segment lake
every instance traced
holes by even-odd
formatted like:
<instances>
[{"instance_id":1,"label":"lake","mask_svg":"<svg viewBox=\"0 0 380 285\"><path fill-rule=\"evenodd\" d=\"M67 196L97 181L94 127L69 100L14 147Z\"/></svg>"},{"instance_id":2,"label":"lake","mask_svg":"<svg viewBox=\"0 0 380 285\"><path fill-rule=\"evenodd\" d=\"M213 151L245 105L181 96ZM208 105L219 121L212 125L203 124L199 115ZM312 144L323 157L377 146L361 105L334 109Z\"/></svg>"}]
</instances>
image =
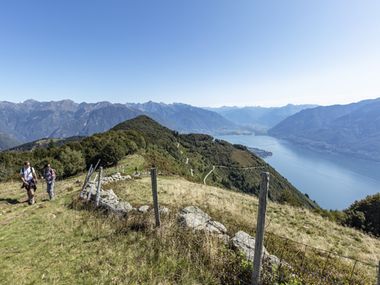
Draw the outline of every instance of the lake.
<instances>
[{"instance_id":1,"label":"lake","mask_svg":"<svg viewBox=\"0 0 380 285\"><path fill-rule=\"evenodd\" d=\"M296 187L302 192L306 193L322 207L328 209L337 209L342 210L352 204L355 200L359 200L364 198L368 195L380 192L380 162L369 161L356 158L352 158L345 155L326 153L314 151L286 141L267 136L241 135L226 135L217 137L235 144L242 144L251 147L255 147L273 152L272 156L265 158L266 163L267 162L285 177Z\"/></svg>"}]
</instances>

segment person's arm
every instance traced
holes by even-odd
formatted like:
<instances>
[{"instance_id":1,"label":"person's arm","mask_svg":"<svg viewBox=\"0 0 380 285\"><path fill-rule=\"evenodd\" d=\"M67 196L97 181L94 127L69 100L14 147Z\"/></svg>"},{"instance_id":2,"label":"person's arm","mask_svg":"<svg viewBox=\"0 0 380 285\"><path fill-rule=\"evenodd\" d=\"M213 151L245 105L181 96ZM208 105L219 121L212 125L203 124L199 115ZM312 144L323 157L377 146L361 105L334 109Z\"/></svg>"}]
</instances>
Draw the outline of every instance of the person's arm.
<instances>
[{"instance_id":1,"label":"person's arm","mask_svg":"<svg viewBox=\"0 0 380 285\"><path fill-rule=\"evenodd\" d=\"M20 171L20 177L23 183L26 183L23 170L22 168Z\"/></svg>"}]
</instances>

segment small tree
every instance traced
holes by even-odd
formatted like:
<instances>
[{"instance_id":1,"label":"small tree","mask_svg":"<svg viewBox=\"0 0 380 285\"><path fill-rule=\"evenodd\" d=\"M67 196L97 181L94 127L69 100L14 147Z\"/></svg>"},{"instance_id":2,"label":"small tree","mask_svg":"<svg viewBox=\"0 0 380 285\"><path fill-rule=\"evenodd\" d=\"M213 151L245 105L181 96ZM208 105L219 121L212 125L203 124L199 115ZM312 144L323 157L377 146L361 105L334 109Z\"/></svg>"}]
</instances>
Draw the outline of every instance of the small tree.
<instances>
[{"instance_id":1,"label":"small tree","mask_svg":"<svg viewBox=\"0 0 380 285\"><path fill-rule=\"evenodd\" d=\"M125 149L119 145L115 143L107 143L102 150L100 154L100 158L104 166L110 166L115 165L124 157L125 153Z\"/></svg>"},{"instance_id":2,"label":"small tree","mask_svg":"<svg viewBox=\"0 0 380 285\"><path fill-rule=\"evenodd\" d=\"M60 153L58 159L63 165L63 177L66 177L74 175L83 170L85 166L85 161L83 156L81 152L79 151L73 150L69 147L64 147L62 151Z\"/></svg>"}]
</instances>

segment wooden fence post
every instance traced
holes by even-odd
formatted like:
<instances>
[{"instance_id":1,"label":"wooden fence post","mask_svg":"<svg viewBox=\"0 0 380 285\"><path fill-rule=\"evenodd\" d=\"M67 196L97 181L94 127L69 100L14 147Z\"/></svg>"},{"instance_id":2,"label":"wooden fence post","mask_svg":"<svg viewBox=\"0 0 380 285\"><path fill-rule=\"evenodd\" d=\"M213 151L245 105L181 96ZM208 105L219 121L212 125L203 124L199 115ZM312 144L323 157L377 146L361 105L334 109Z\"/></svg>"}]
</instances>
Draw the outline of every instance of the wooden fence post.
<instances>
[{"instance_id":1,"label":"wooden fence post","mask_svg":"<svg viewBox=\"0 0 380 285\"><path fill-rule=\"evenodd\" d=\"M380 285L380 262L379 260L378 268L378 272L377 285Z\"/></svg>"},{"instance_id":2,"label":"wooden fence post","mask_svg":"<svg viewBox=\"0 0 380 285\"><path fill-rule=\"evenodd\" d=\"M82 197L84 195L86 186L87 186L88 181L93 167L92 164L91 164L89 169L86 175L83 185L81 189L80 196Z\"/></svg>"},{"instance_id":3,"label":"wooden fence post","mask_svg":"<svg viewBox=\"0 0 380 285\"><path fill-rule=\"evenodd\" d=\"M152 167L151 170L151 177L152 191L154 208L155 216L156 227L160 227L160 220L159 205L158 201L157 184L157 169L154 167Z\"/></svg>"},{"instance_id":4,"label":"wooden fence post","mask_svg":"<svg viewBox=\"0 0 380 285\"><path fill-rule=\"evenodd\" d=\"M267 202L269 185L269 172L261 172L261 180L259 198L258 214L256 232L255 247L253 268L252 281L252 285L259 285L260 279L260 272L262 260L263 247L264 239L265 223Z\"/></svg>"},{"instance_id":5,"label":"wooden fence post","mask_svg":"<svg viewBox=\"0 0 380 285\"><path fill-rule=\"evenodd\" d=\"M94 168L92 164L91 164L87 174L83 185L81 191L80 195L81 197L84 196L86 187L87 187L88 183L90 180L92 175L96 170L100 162L100 159L99 159ZM89 195L90 196L91 192Z\"/></svg>"},{"instance_id":6,"label":"wooden fence post","mask_svg":"<svg viewBox=\"0 0 380 285\"><path fill-rule=\"evenodd\" d=\"M99 170L98 182L96 196L96 204L97 208L99 206L100 198L101 185L102 177L103 168L101 166Z\"/></svg>"}]
</instances>

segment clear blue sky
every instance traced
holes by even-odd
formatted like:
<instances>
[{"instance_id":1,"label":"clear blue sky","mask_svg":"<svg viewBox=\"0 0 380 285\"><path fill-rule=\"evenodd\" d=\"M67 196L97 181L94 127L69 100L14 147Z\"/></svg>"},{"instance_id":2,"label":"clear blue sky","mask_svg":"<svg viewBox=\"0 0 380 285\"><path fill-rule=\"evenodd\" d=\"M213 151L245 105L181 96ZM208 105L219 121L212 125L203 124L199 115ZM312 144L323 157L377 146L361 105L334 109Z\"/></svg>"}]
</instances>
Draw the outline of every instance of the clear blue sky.
<instances>
[{"instance_id":1,"label":"clear blue sky","mask_svg":"<svg viewBox=\"0 0 380 285\"><path fill-rule=\"evenodd\" d=\"M265 1L243 0L105 0L101 1L95 0L1 0L0 5L0 99L18 102L31 98L38 100L56 100L68 98L78 102L84 101L91 102L106 100L113 102L143 102L149 100L167 102L181 102L201 106L240 105L282 105L288 103L315 103L322 104L343 103L380 96L380 1L356 0L269 0Z\"/></svg>"}]
</instances>

